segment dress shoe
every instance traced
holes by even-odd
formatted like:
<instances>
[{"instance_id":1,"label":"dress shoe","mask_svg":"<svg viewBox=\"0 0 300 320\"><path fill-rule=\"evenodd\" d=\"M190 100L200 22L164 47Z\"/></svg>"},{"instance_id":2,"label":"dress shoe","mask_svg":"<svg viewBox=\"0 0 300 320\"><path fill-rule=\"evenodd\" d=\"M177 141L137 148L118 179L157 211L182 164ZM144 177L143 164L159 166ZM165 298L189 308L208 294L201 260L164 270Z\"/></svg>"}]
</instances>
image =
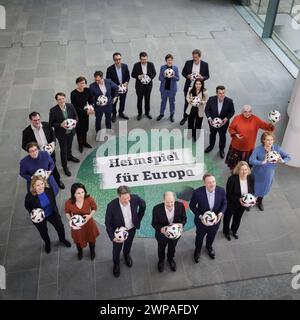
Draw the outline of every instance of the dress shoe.
<instances>
[{"instance_id":1,"label":"dress shoe","mask_svg":"<svg viewBox=\"0 0 300 320\"><path fill-rule=\"evenodd\" d=\"M68 240L64 239L59 241L67 247L71 247L71 244Z\"/></svg>"},{"instance_id":2,"label":"dress shoe","mask_svg":"<svg viewBox=\"0 0 300 320\"><path fill-rule=\"evenodd\" d=\"M195 251L194 254L194 259L195 263L199 263L200 257L200 253Z\"/></svg>"},{"instance_id":3,"label":"dress shoe","mask_svg":"<svg viewBox=\"0 0 300 320\"><path fill-rule=\"evenodd\" d=\"M169 119L173 124L174 120L174 114L171 114L169 118Z\"/></svg>"},{"instance_id":4,"label":"dress shoe","mask_svg":"<svg viewBox=\"0 0 300 320\"><path fill-rule=\"evenodd\" d=\"M185 117L180 121L180 125L183 126L187 120L187 117Z\"/></svg>"},{"instance_id":5,"label":"dress shoe","mask_svg":"<svg viewBox=\"0 0 300 320\"><path fill-rule=\"evenodd\" d=\"M215 259L215 252L213 248L209 248L211 249L207 249L208 254L211 259Z\"/></svg>"},{"instance_id":6,"label":"dress shoe","mask_svg":"<svg viewBox=\"0 0 300 320\"><path fill-rule=\"evenodd\" d=\"M229 234L224 233L225 238L229 241L231 241L231 238Z\"/></svg>"},{"instance_id":7,"label":"dress shoe","mask_svg":"<svg viewBox=\"0 0 300 320\"><path fill-rule=\"evenodd\" d=\"M159 121L165 116L161 114L157 117L157 119L155 120Z\"/></svg>"},{"instance_id":8,"label":"dress shoe","mask_svg":"<svg viewBox=\"0 0 300 320\"><path fill-rule=\"evenodd\" d=\"M130 269L132 266L133 262L131 257L130 256L129 254L128 256L124 256L126 266L127 265Z\"/></svg>"},{"instance_id":9,"label":"dress shoe","mask_svg":"<svg viewBox=\"0 0 300 320\"><path fill-rule=\"evenodd\" d=\"M157 267L159 272L163 272L164 270L164 261L162 260L161 259L158 263Z\"/></svg>"},{"instance_id":10,"label":"dress shoe","mask_svg":"<svg viewBox=\"0 0 300 320\"><path fill-rule=\"evenodd\" d=\"M112 115L111 121L113 122L111 123L115 123L116 121L116 115Z\"/></svg>"},{"instance_id":11,"label":"dress shoe","mask_svg":"<svg viewBox=\"0 0 300 320\"><path fill-rule=\"evenodd\" d=\"M65 185L64 184L61 180L57 182L58 185L60 189L65 189Z\"/></svg>"},{"instance_id":12,"label":"dress shoe","mask_svg":"<svg viewBox=\"0 0 300 320\"><path fill-rule=\"evenodd\" d=\"M209 153L212 149L213 151L213 147L209 146L205 149L205 153Z\"/></svg>"},{"instance_id":13,"label":"dress shoe","mask_svg":"<svg viewBox=\"0 0 300 320\"><path fill-rule=\"evenodd\" d=\"M234 233L232 232L233 237L236 239L240 238L239 237L237 233Z\"/></svg>"},{"instance_id":14,"label":"dress shoe","mask_svg":"<svg viewBox=\"0 0 300 320\"><path fill-rule=\"evenodd\" d=\"M219 152L221 159L224 159L225 155L224 150L220 150Z\"/></svg>"},{"instance_id":15,"label":"dress shoe","mask_svg":"<svg viewBox=\"0 0 300 320\"><path fill-rule=\"evenodd\" d=\"M119 264L117 265L116 263L113 267L113 274L117 279L120 275L120 268Z\"/></svg>"},{"instance_id":16,"label":"dress shoe","mask_svg":"<svg viewBox=\"0 0 300 320\"><path fill-rule=\"evenodd\" d=\"M71 176L71 173L67 167L66 167L64 168L63 169L63 170L66 176Z\"/></svg>"},{"instance_id":17,"label":"dress shoe","mask_svg":"<svg viewBox=\"0 0 300 320\"><path fill-rule=\"evenodd\" d=\"M174 260L172 259L173 260L168 260L170 267L170 269L174 272L176 272L176 264Z\"/></svg>"},{"instance_id":18,"label":"dress shoe","mask_svg":"<svg viewBox=\"0 0 300 320\"><path fill-rule=\"evenodd\" d=\"M140 119L141 121L142 116L140 113L137 117L138 122Z\"/></svg>"},{"instance_id":19,"label":"dress shoe","mask_svg":"<svg viewBox=\"0 0 300 320\"><path fill-rule=\"evenodd\" d=\"M51 252L51 243L50 242L46 242L45 245L45 251L47 254Z\"/></svg>"},{"instance_id":20,"label":"dress shoe","mask_svg":"<svg viewBox=\"0 0 300 320\"><path fill-rule=\"evenodd\" d=\"M130 120L128 119L130 118L123 113L118 115L120 116L119 117L126 120Z\"/></svg>"},{"instance_id":21,"label":"dress shoe","mask_svg":"<svg viewBox=\"0 0 300 320\"><path fill-rule=\"evenodd\" d=\"M152 118L153 117L149 114L146 114L146 117L151 120Z\"/></svg>"},{"instance_id":22,"label":"dress shoe","mask_svg":"<svg viewBox=\"0 0 300 320\"><path fill-rule=\"evenodd\" d=\"M86 148L88 148L92 149L93 148L90 144L86 142L87 143L85 143L82 145Z\"/></svg>"},{"instance_id":23,"label":"dress shoe","mask_svg":"<svg viewBox=\"0 0 300 320\"><path fill-rule=\"evenodd\" d=\"M79 159L73 156L71 156L67 158L67 160L75 163L79 163L81 161Z\"/></svg>"}]
</instances>

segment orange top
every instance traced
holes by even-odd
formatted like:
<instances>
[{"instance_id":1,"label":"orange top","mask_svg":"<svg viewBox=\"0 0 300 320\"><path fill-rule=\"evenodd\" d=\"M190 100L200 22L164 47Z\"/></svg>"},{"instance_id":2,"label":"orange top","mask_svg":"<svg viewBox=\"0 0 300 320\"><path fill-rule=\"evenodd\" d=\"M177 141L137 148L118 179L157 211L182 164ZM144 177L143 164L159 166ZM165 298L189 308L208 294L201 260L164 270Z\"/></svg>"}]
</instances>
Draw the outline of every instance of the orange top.
<instances>
[{"instance_id":1,"label":"orange top","mask_svg":"<svg viewBox=\"0 0 300 320\"><path fill-rule=\"evenodd\" d=\"M258 130L261 129L268 131L273 131L274 129L273 124L265 122L258 117L254 115L250 116L249 118L245 118L242 114L235 116L228 129L229 133L232 138L231 144L234 149L241 151L249 151L254 149L256 141ZM243 139L238 139L234 134L239 134L243 136Z\"/></svg>"}]
</instances>

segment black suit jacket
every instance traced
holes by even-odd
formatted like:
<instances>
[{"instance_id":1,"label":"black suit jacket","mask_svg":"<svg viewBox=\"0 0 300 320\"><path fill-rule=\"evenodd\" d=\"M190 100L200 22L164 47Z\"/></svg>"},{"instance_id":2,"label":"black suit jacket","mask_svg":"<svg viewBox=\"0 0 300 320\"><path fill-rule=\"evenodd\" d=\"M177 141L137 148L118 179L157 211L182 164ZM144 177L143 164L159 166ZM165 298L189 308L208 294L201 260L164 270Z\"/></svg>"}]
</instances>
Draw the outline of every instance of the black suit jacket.
<instances>
[{"instance_id":1,"label":"black suit jacket","mask_svg":"<svg viewBox=\"0 0 300 320\"><path fill-rule=\"evenodd\" d=\"M118 197L110 202L107 206L105 220L106 229L109 237L112 241L114 238L114 233L116 228L123 226L125 226L125 222L123 216ZM146 204L144 200L137 195L132 194L131 197L130 204L132 216L132 221L135 228L138 229L140 228L140 224L145 212Z\"/></svg>"},{"instance_id":2,"label":"black suit jacket","mask_svg":"<svg viewBox=\"0 0 300 320\"><path fill-rule=\"evenodd\" d=\"M141 63L142 62L135 63L132 71L131 76L136 79L136 81L135 85L136 91L142 90L143 87L146 86L150 89L152 88L153 84L153 82L152 81L148 84L146 85L141 83L141 82L138 78L138 76L143 74ZM156 74L156 71L153 63L151 62L147 62L147 74L151 79L152 80L155 78Z\"/></svg>"},{"instance_id":3,"label":"black suit jacket","mask_svg":"<svg viewBox=\"0 0 300 320\"><path fill-rule=\"evenodd\" d=\"M233 100L227 97L224 98L223 104L220 115L219 116L218 109L218 100L217 96L213 96L208 99L208 100L206 104L205 111L206 117L214 119L214 118L218 117L222 119L226 118L230 120L233 116L235 112L233 101ZM229 121L226 123L227 127L229 125Z\"/></svg>"},{"instance_id":4,"label":"black suit jacket","mask_svg":"<svg viewBox=\"0 0 300 320\"><path fill-rule=\"evenodd\" d=\"M65 137L64 136L66 131L67 130L61 127L61 123L65 120L62 112L60 107L57 105L50 109L49 116L49 122L50 126L54 128L57 139ZM66 103L67 112L68 114L68 118L74 119L78 121L78 116L76 112L75 107L70 103ZM75 131L74 129L73 132Z\"/></svg>"},{"instance_id":5,"label":"black suit jacket","mask_svg":"<svg viewBox=\"0 0 300 320\"><path fill-rule=\"evenodd\" d=\"M22 147L26 152L26 145L31 142L37 142L33 131L31 127L31 125L30 125L24 129L22 133ZM42 127L46 137L48 143L55 142L56 140L55 134L53 129L51 127L48 122L42 122Z\"/></svg>"},{"instance_id":6,"label":"black suit jacket","mask_svg":"<svg viewBox=\"0 0 300 320\"><path fill-rule=\"evenodd\" d=\"M192 73L193 64L193 60L189 60L187 61L186 61L183 69L182 72L183 77L187 78L186 79L184 88L184 92L187 92L191 84L191 80L186 77ZM200 60L200 74L204 77L204 81L208 79L209 79L210 75L209 74L209 68L208 63L204 62L205 61Z\"/></svg>"},{"instance_id":7,"label":"black suit jacket","mask_svg":"<svg viewBox=\"0 0 300 320\"><path fill-rule=\"evenodd\" d=\"M115 63L107 68L106 74L106 78L109 79L110 79L115 83L119 85L121 84L119 81L115 67ZM129 83L130 77L129 69L128 68L127 64L123 64L122 62L121 66L122 74L122 82L125 83L125 82Z\"/></svg>"},{"instance_id":8,"label":"black suit jacket","mask_svg":"<svg viewBox=\"0 0 300 320\"><path fill-rule=\"evenodd\" d=\"M32 210L37 208L41 208L41 205L39 200L38 195L34 195L30 192L26 195L25 199L25 203L24 204L26 209L30 214ZM49 199L54 212L58 214L59 214L58 208L56 202L55 196L53 191L51 187L49 188L45 188L45 192Z\"/></svg>"},{"instance_id":9,"label":"black suit jacket","mask_svg":"<svg viewBox=\"0 0 300 320\"><path fill-rule=\"evenodd\" d=\"M152 225L153 227L156 231L156 235L161 233L161 228L169 225L169 223L165 210L165 205L164 203L160 203L153 208L152 217ZM181 223L185 226L187 219L186 212L184 206L181 202L177 201L175 201L174 219L173 223Z\"/></svg>"},{"instance_id":10,"label":"black suit jacket","mask_svg":"<svg viewBox=\"0 0 300 320\"><path fill-rule=\"evenodd\" d=\"M240 201L241 196L242 198L240 183L239 175L233 175L228 178L226 186L226 192L228 207L228 209L237 207L241 206ZM254 178L252 175L248 175L247 177L248 193L254 194Z\"/></svg>"}]
</instances>

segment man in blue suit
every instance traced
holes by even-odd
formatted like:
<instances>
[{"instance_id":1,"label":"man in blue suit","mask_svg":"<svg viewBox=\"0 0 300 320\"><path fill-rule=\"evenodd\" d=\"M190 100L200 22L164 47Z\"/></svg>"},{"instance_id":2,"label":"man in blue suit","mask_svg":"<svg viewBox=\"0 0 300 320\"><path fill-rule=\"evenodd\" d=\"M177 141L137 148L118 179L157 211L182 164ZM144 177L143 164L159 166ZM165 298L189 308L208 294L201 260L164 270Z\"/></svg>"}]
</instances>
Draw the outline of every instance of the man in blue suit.
<instances>
[{"instance_id":1,"label":"man in blue suit","mask_svg":"<svg viewBox=\"0 0 300 320\"><path fill-rule=\"evenodd\" d=\"M141 221L144 215L146 207L146 202L137 195L131 194L129 188L126 186L121 186L117 189L118 197L110 202L107 206L105 221L106 229L109 237L113 244L113 273L115 277L119 277L120 273L120 254L123 246L124 259L126 264L129 268L132 267L132 259L130 256L130 252L135 234L136 230L140 228ZM126 227L129 233L128 238L123 242L116 238L115 239L114 233L117 228L122 226Z\"/></svg>"},{"instance_id":2,"label":"man in blue suit","mask_svg":"<svg viewBox=\"0 0 300 320\"><path fill-rule=\"evenodd\" d=\"M173 64L173 57L171 54L167 54L165 58L166 64L161 66L159 76L160 83L161 101L160 114L156 120L159 121L164 117L164 113L166 108L167 99L169 98L170 110L170 116L169 118L171 122L174 122L175 102L175 98L177 90L177 81L179 81L179 74L177 66ZM173 75L168 77L165 72L169 69L173 70Z\"/></svg>"},{"instance_id":3,"label":"man in blue suit","mask_svg":"<svg viewBox=\"0 0 300 320\"><path fill-rule=\"evenodd\" d=\"M107 129L111 129L111 121L112 107L113 103L117 100L118 90L118 86L113 82L109 79L103 79L103 71L95 71L94 76L95 82L91 83L89 87L92 96L95 113L95 128L96 134L101 128L101 121L104 113L105 115L105 123ZM100 105L98 101L99 96L103 96L102 95L106 96L109 99L105 105Z\"/></svg>"},{"instance_id":4,"label":"man in blue suit","mask_svg":"<svg viewBox=\"0 0 300 320\"><path fill-rule=\"evenodd\" d=\"M199 262L202 245L205 235L207 235L206 240L206 248L209 255L211 259L215 259L215 252L212 246L216 235L219 228L221 219L225 211L227 206L226 193L223 187L216 186L216 181L214 176L208 173L203 176L204 186L197 189L193 191L192 197L190 201L190 209L195 215L194 221L196 226L196 235L195 246L194 259L195 263ZM210 226L206 226L203 222L203 214L207 211L211 211L217 214L217 220L214 225Z\"/></svg>"},{"instance_id":5,"label":"man in blue suit","mask_svg":"<svg viewBox=\"0 0 300 320\"><path fill-rule=\"evenodd\" d=\"M187 103L186 97L189 87L193 85L192 76L193 73L200 75L196 78L198 78L203 82L210 78L209 72L209 68L208 63L201 60L201 56L202 54L200 50L196 49L192 51L192 55L193 59L191 60L186 61L183 69L182 72L183 77L186 79L184 87L184 100L185 98L184 111L183 118L180 122L180 125L184 125L187 119L188 119L188 115L185 113L188 106L188 101Z\"/></svg>"},{"instance_id":6,"label":"man in blue suit","mask_svg":"<svg viewBox=\"0 0 300 320\"><path fill-rule=\"evenodd\" d=\"M120 53L116 51L113 55L114 64L108 67L106 73L106 78L111 80L118 85L119 85L123 84L127 89L130 78L130 75L129 70L127 64L122 63L121 61L122 57ZM119 107L119 117L126 120L130 119L124 114L124 113L127 90L125 93L121 93L119 97L120 102ZM113 105L112 118L112 120L113 124L116 120L117 108L117 100Z\"/></svg>"}]
</instances>

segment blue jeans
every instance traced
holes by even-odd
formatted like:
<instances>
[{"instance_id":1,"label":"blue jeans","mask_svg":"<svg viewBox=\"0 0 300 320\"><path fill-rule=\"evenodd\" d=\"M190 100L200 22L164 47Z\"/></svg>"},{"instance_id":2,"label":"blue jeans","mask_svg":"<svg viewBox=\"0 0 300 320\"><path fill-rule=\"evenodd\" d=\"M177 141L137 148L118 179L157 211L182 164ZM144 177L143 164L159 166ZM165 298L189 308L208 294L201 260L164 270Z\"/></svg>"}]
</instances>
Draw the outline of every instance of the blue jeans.
<instances>
[{"instance_id":1,"label":"blue jeans","mask_svg":"<svg viewBox=\"0 0 300 320\"><path fill-rule=\"evenodd\" d=\"M161 103L160 114L163 116L166 108L167 99L169 98L170 110L170 114L174 114L175 110L175 98L176 92L175 92L168 90L163 90L165 91L161 91Z\"/></svg>"},{"instance_id":2,"label":"blue jeans","mask_svg":"<svg viewBox=\"0 0 300 320\"><path fill-rule=\"evenodd\" d=\"M100 129L101 131L101 123L103 115L104 113L105 115L105 124L107 129L111 129L111 121L112 109L112 105L107 105L109 106L97 106L95 109L95 129L97 133Z\"/></svg>"}]
</instances>

